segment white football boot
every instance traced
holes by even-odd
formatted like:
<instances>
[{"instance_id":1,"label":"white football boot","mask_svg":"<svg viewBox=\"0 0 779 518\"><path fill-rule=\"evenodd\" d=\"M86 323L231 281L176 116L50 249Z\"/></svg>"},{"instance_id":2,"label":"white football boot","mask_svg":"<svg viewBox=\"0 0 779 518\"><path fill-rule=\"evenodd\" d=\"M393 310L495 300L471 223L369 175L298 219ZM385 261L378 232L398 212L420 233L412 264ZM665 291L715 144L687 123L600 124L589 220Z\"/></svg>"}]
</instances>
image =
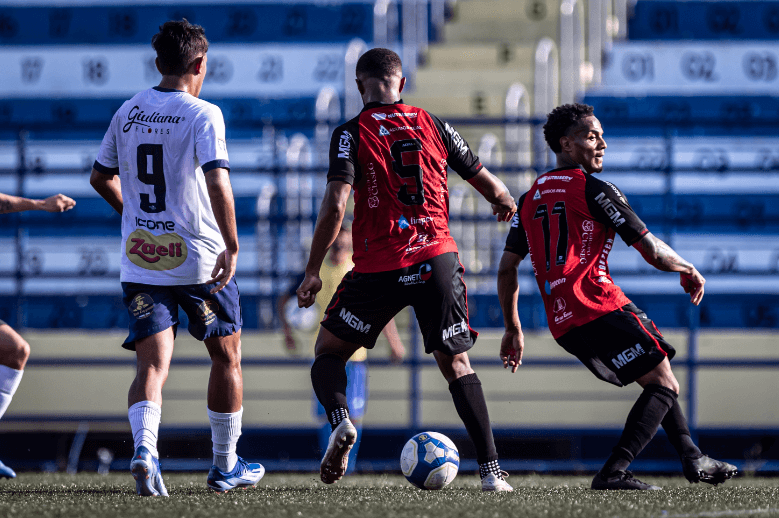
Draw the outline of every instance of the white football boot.
<instances>
[{"instance_id":1,"label":"white football boot","mask_svg":"<svg viewBox=\"0 0 779 518\"><path fill-rule=\"evenodd\" d=\"M349 419L345 417L332 432L329 438L328 446L321 463L320 470L320 477L323 482L327 484L331 484L341 479L345 473L348 465L348 456L351 449L355 443L357 438L357 431Z\"/></svg>"},{"instance_id":2,"label":"white football boot","mask_svg":"<svg viewBox=\"0 0 779 518\"><path fill-rule=\"evenodd\" d=\"M505 479L509 476L507 472L501 470L500 476L490 473L481 479L482 485L482 491L486 492L491 491L506 491L508 492L513 491L513 487L508 484Z\"/></svg>"}]
</instances>

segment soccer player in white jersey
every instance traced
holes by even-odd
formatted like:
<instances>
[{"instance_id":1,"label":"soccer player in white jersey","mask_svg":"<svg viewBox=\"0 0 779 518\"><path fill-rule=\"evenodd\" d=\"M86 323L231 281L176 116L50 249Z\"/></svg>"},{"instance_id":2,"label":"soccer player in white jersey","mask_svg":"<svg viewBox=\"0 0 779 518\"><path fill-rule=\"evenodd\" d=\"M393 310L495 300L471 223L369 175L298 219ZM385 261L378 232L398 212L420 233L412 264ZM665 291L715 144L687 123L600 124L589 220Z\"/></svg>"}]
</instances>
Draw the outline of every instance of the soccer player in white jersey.
<instances>
[{"instance_id":1,"label":"soccer player in white jersey","mask_svg":"<svg viewBox=\"0 0 779 518\"><path fill-rule=\"evenodd\" d=\"M0 320L0 418L2 418L10 403L21 381L26 363L30 354L30 346L19 334L2 320ZM64 212L73 208L76 203L73 199L60 194L44 199L29 199L0 193L0 214L36 210L41 210L55 213ZM0 478L15 478L16 474L11 468L0 462Z\"/></svg>"},{"instance_id":2,"label":"soccer player in white jersey","mask_svg":"<svg viewBox=\"0 0 779 518\"><path fill-rule=\"evenodd\" d=\"M91 175L91 185L122 216L121 277L125 303L130 315L129 335L122 347L137 351L137 373L128 395L129 417L136 449L130 467L140 496L168 496L160 473L157 437L161 414L161 391L168 374L177 327L179 305L189 317L189 333L205 343L212 361L207 400L213 443L213 465L207 477L207 485L218 492L255 485L265 473L262 464L249 464L235 454L241 430L243 385L240 358L242 316L238 290L234 276L239 248L222 113L218 107L198 98L206 73L208 44L203 28L184 21L167 21L151 41L157 53L156 65L163 77L159 86L138 93L117 111L105 136Z\"/></svg>"}]
</instances>

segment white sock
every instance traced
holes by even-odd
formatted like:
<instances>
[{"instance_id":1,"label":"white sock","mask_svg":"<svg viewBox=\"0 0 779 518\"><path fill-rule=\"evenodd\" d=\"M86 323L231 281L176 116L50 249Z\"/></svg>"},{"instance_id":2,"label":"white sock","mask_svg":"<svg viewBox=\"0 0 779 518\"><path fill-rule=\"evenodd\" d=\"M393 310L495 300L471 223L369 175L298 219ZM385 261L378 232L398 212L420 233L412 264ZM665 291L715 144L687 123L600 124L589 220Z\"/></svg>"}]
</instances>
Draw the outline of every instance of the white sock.
<instances>
[{"instance_id":1,"label":"white sock","mask_svg":"<svg viewBox=\"0 0 779 518\"><path fill-rule=\"evenodd\" d=\"M128 411L128 415L134 440L134 448L136 449L142 446L146 447L155 458L159 458L159 454L157 450L158 431L161 418L161 407L152 401L141 401L131 406Z\"/></svg>"},{"instance_id":2,"label":"white sock","mask_svg":"<svg viewBox=\"0 0 779 518\"><path fill-rule=\"evenodd\" d=\"M219 468L222 472L229 472L234 468L237 462L236 446L241 433L243 406L239 411L232 413L220 413L207 409L212 431L213 453L213 464Z\"/></svg>"},{"instance_id":3,"label":"white sock","mask_svg":"<svg viewBox=\"0 0 779 518\"><path fill-rule=\"evenodd\" d=\"M4 365L0 365L0 417L1 419L10 404L13 396L15 394L23 375L24 370L19 370L13 369Z\"/></svg>"}]
</instances>

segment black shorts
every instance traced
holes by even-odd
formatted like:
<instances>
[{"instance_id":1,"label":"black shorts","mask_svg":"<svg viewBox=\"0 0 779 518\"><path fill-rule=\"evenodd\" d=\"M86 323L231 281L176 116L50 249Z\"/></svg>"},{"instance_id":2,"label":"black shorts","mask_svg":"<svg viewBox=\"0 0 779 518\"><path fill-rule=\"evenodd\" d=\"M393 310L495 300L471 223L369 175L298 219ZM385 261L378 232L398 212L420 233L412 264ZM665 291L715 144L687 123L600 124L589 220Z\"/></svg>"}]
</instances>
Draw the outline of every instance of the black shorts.
<instances>
[{"instance_id":1,"label":"black shorts","mask_svg":"<svg viewBox=\"0 0 779 518\"><path fill-rule=\"evenodd\" d=\"M405 268L386 272L370 273L349 272L343 279L328 306L321 324L326 329L342 340L369 348L373 348L380 333L391 319L405 307L412 306L421 329L427 354L437 350L450 355L458 354L469 350L475 342L478 333L469 327L466 288L463 278L464 269L456 252L449 252Z\"/></svg>"},{"instance_id":2,"label":"black shorts","mask_svg":"<svg viewBox=\"0 0 779 518\"><path fill-rule=\"evenodd\" d=\"M556 340L566 351L575 356L600 379L621 387L650 372L666 358L671 360L677 352L664 338L652 321L632 302L621 308L571 330Z\"/></svg>"}]
</instances>

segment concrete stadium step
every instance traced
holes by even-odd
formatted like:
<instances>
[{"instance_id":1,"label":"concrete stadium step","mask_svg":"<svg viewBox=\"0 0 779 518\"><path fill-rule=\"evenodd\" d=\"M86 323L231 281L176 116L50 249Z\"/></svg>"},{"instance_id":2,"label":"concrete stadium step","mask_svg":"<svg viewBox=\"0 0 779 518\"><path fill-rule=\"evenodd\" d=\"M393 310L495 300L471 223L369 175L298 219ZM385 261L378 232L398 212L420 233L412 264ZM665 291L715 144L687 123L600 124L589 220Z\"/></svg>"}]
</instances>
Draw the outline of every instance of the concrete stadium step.
<instances>
[{"instance_id":1,"label":"concrete stadium step","mask_svg":"<svg viewBox=\"0 0 779 518\"><path fill-rule=\"evenodd\" d=\"M522 44L518 45L506 43L477 43L473 44L432 45L428 50L426 65L438 69L455 69L463 72L465 68L467 71L476 70L506 68L519 66L524 67L533 63L534 55L534 46L530 44Z\"/></svg>"},{"instance_id":2,"label":"concrete stadium step","mask_svg":"<svg viewBox=\"0 0 779 518\"><path fill-rule=\"evenodd\" d=\"M522 23L517 21L496 19L482 22L460 22L444 26L444 40L450 42L492 42L499 41L532 43L543 37L557 38L558 26L557 21L549 22Z\"/></svg>"}]
</instances>

